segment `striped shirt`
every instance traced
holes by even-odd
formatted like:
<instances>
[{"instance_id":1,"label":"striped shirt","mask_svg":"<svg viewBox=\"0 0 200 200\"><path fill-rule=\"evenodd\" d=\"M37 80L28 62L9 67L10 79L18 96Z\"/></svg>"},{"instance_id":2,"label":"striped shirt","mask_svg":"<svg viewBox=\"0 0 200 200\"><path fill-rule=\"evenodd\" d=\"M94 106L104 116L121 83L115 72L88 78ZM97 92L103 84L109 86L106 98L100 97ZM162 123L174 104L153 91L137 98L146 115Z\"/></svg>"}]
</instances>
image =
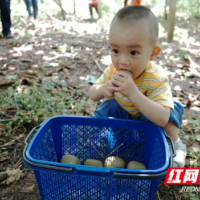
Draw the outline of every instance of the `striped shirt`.
<instances>
[{"instance_id":1,"label":"striped shirt","mask_svg":"<svg viewBox=\"0 0 200 200\"><path fill-rule=\"evenodd\" d=\"M169 80L164 69L160 66L155 65L153 62L149 62L145 70L140 76L140 77L135 80L134 81L138 88L140 92L141 92L148 98L162 105L163 106L169 107L172 109L174 109L173 99L171 89L169 85ZM140 115L140 111L133 104L130 100L118 92L115 92L115 96L114 97L121 107L127 111L132 115L133 119L137 119ZM113 80L113 75L116 75L118 72L112 63L105 70L101 77L94 83L100 85L105 83L109 80Z\"/></svg>"}]
</instances>

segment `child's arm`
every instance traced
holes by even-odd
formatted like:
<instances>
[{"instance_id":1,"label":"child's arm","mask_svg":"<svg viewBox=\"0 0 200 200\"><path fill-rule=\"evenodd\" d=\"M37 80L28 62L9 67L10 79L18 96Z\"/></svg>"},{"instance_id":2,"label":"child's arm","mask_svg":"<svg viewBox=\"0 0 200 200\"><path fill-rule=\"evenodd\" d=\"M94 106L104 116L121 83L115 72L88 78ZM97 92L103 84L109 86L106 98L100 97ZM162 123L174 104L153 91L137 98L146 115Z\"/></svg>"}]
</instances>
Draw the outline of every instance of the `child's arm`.
<instances>
[{"instance_id":1,"label":"child's arm","mask_svg":"<svg viewBox=\"0 0 200 200\"><path fill-rule=\"evenodd\" d=\"M170 115L170 109L169 107L165 107L158 103L148 98L138 90L138 91L132 94L129 98L129 99L138 109L145 117L155 124L161 127L163 127L168 123Z\"/></svg>"},{"instance_id":2,"label":"child's arm","mask_svg":"<svg viewBox=\"0 0 200 200\"><path fill-rule=\"evenodd\" d=\"M93 100L93 101L97 101L103 98L102 87L104 85L99 85L95 84L91 86L88 93L89 94L89 98Z\"/></svg>"},{"instance_id":3,"label":"child's arm","mask_svg":"<svg viewBox=\"0 0 200 200\"><path fill-rule=\"evenodd\" d=\"M111 89L115 92L119 92L130 100L138 109L142 114L152 122L157 125L161 127L163 127L168 123L170 115L170 108L162 106L162 105L156 102L155 102L148 98L143 94L139 91L133 80L129 75L122 71L113 77L112 83L118 86L119 87L112 87Z\"/></svg>"},{"instance_id":4,"label":"child's arm","mask_svg":"<svg viewBox=\"0 0 200 200\"><path fill-rule=\"evenodd\" d=\"M113 87L114 86L113 85L110 80L108 81L104 84L100 85L95 84L90 87L89 92L89 98L93 100L93 101L97 101L103 98L104 97L108 99L113 99L114 97L114 91L109 88Z\"/></svg>"}]
</instances>

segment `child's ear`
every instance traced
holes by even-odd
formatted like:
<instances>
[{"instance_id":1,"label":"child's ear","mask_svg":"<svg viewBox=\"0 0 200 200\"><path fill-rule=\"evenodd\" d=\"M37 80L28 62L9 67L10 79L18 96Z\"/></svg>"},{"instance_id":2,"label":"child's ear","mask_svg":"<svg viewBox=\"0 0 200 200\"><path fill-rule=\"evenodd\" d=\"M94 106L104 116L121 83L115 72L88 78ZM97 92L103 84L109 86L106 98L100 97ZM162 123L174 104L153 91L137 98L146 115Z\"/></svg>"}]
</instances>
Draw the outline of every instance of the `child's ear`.
<instances>
[{"instance_id":1,"label":"child's ear","mask_svg":"<svg viewBox=\"0 0 200 200\"><path fill-rule=\"evenodd\" d=\"M161 50L161 47L159 46L154 46L154 48L152 52L152 54L150 58L151 61L155 60L156 58L159 54Z\"/></svg>"}]
</instances>

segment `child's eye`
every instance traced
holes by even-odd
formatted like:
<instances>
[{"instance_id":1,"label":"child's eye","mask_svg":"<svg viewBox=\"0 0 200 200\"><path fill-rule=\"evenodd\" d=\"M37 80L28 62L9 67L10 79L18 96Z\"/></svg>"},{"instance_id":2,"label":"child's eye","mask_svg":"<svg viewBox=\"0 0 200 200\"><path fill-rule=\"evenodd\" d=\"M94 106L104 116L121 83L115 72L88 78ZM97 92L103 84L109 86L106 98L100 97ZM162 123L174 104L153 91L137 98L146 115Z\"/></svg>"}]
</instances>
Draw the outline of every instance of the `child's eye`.
<instances>
[{"instance_id":1,"label":"child's eye","mask_svg":"<svg viewBox=\"0 0 200 200\"><path fill-rule=\"evenodd\" d=\"M116 55L119 51L115 49L113 51Z\"/></svg>"},{"instance_id":2,"label":"child's eye","mask_svg":"<svg viewBox=\"0 0 200 200\"><path fill-rule=\"evenodd\" d=\"M133 51L132 50L131 55L137 55L138 53L139 52Z\"/></svg>"}]
</instances>

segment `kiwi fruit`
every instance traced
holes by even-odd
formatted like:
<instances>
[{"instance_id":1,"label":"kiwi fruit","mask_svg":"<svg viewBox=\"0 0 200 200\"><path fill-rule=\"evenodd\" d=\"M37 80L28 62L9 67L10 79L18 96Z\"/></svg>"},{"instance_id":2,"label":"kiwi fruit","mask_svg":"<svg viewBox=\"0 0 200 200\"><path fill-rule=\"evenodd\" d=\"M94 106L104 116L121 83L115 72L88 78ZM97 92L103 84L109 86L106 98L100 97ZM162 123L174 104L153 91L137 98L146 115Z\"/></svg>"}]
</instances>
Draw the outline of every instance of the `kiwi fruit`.
<instances>
[{"instance_id":1,"label":"kiwi fruit","mask_svg":"<svg viewBox=\"0 0 200 200\"><path fill-rule=\"evenodd\" d=\"M109 156L111 157L106 158L104 162L104 166L107 167L112 167L110 166L117 168L124 168L125 167L125 163L124 160L118 157L114 156Z\"/></svg>"},{"instance_id":2,"label":"kiwi fruit","mask_svg":"<svg viewBox=\"0 0 200 200\"><path fill-rule=\"evenodd\" d=\"M103 167L103 163L101 161L93 159L87 159L84 164L84 165L91 166L99 167Z\"/></svg>"},{"instance_id":3,"label":"kiwi fruit","mask_svg":"<svg viewBox=\"0 0 200 200\"><path fill-rule=\"evenodd\" d=\"M132 77L132 73L130 71L126 70L119 70L122 71L128 74Z\"/></svg>"},{"instance_id":4,"label":"kiwi fruit","mask_svg":"<svg viewBox=\"0 0 200 200\"><path fill-rule=\"evenodd\" d=\"M73 164L80 165L81 164L79 159L75 156L71 155L64 155L61 160L61 163Z\"/></svg>"},{"instance_id":5,"label":"kiwi fruit","mask_svg":"<svg viewBox=\"0 0 200 200\"><path fill-rule=\"evenodd\" d=\"M135 161L130 161L127 166L127 169L147 169L145 165L139 162Z\"/></svg>"},{"instance_id":6,"label":"kiwi fruit","mask_svg":"<svg viewBox=\"0 0 200 200\"><path fill-rule=\"evenodd\" d=\"M109 165L111 166L106 166L106 168L117 168L115 166Z\"/></svg>"}]
</instances>

